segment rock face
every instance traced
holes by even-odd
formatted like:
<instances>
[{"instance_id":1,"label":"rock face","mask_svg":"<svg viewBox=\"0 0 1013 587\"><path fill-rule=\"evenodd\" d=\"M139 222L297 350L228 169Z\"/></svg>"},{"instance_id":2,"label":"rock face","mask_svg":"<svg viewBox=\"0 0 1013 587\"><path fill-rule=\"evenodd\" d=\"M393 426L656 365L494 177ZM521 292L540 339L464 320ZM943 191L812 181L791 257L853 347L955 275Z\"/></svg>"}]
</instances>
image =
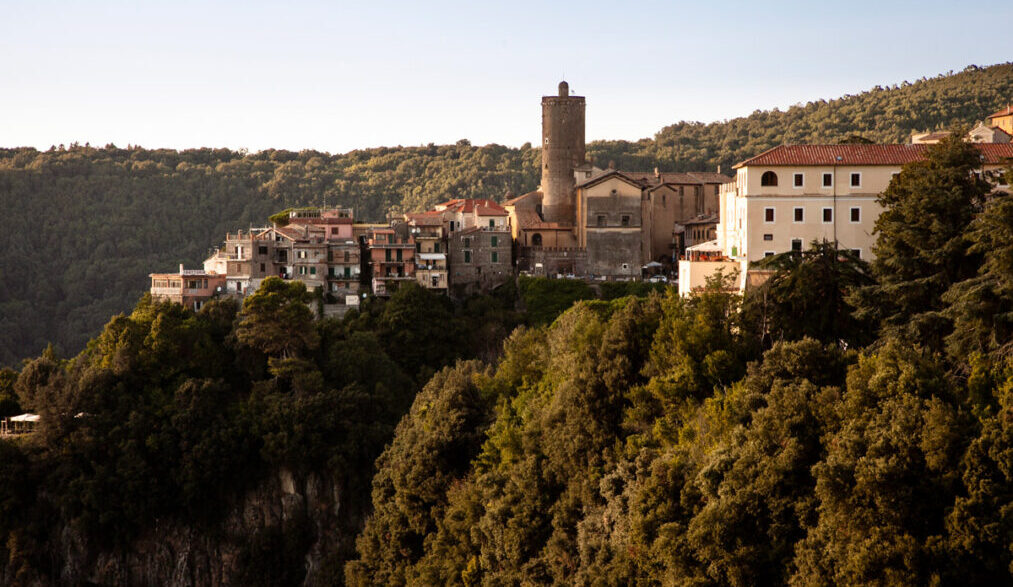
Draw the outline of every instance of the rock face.
<instances>
[{"instance_id":1,"label":"rock face","mask_svg":"<svg viewBox=\"0 0 1013 587\"><path fill-rule=\"evenodd\" d=\"M94 551L73 529L63 528L54 538L53 555L59 562L59 578L35 578L34 584L63 584L205 586L292 583L329 584L341 567L327 564L327 557L350 547L354 530L341 530L350 527L346 512L342 512L342 493L337 482L313 474L300 478L283 469L268 478L236 502L220 523L208 528L188 526L175 521L160 522L122 551ZM0 577L4 584L9 584L8 568Z\"/></svg>"}]
</instances>

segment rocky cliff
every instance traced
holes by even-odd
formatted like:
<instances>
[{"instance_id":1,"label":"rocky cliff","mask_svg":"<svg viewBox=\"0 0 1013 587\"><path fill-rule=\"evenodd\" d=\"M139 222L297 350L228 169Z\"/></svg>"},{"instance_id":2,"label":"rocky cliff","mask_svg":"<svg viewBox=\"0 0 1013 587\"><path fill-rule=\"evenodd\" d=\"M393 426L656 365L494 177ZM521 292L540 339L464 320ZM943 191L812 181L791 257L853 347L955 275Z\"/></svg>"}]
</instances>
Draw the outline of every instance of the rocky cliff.
<instances>
[{"instance_id":1,"label":"rocky cliff","mask_svg":"<svg viewBox=\"0 0 1013 587\"><path fill-rule=\"evenodd\" d=\"M53 576L17 577L16 569L6 568L0 575L3 584L135 585L204 586L234 585L331 584L340 576L342 553L351 549L354 538L354 522L349 517L341 483L315 474L299 476L282 469L266 479L236 502L218 523L210 527L193 527L171 520L161 521L126 548L110 551L95 549L74 529L66 526L55 532L50 553Z\"/></svg>"}]
</instances>

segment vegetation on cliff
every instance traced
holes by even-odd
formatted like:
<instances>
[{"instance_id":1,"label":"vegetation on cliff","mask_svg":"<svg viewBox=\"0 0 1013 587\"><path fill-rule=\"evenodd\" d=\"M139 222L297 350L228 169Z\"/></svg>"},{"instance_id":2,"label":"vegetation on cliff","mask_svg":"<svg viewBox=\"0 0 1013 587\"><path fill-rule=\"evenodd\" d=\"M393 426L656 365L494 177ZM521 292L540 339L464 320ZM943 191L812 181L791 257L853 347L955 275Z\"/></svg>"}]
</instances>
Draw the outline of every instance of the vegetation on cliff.
<instances>
[{"instance_id":1,"label":"vegetation on cliff","mask_svg":"<svg viewBox=\"0 0 1013 587\"><path fill-rule=\"evenodd\" d=\"M373 514L358 540L358 558L345 567L349 584L943 584L1006 584L1011 578L1013 523L1013 415L1009 277L1013 195L988 192L964 164L971 148L955 140L933 148L928 162L907 166L884 196L876 263L869 265L823 246L767 261L775 276L741 300L719 284L691 300L663 294L578 303L548 325L519 329L508 339L502 359L493 368L464 362L444 370L417 399L380 459L373 485ZM926 226L939 228L931 239L913 237ZM944 189L946 197L926 206L926 197Z\"/></svg>"},{"instance_id":2,"label":"vegetation on cliff","mask_svg":"<svg viewBox=\"0 0 1013 587\"><path fill-rule=\"evenodd\" d=\"M374 462L423 383L442 366L473 355L471 348L499 347L499 340L477 343L481 336L508 332L516 325L516 314L493 298L477 299L467 307L453 308L447 299L409 283L388 300L372 300L343 319L314 321L304 284L270 278L240 306L232 298L211 302L198 312L144 296L130 315L115 316L79 356L62 361L50 351L27 363L19 372L0 372L0 402L13 401L42 415L39 429L29 437L0 441L0 531L4 537L0 575L20 584L64 582L67 562L59 548L65 528L80 534L92 552L128 550L132 541L169 519L211 532L239 498L268 474L283 469L298 475L313 473L340 481L344 527L330 528L339 546L328 556L340 562L346 558L361 522ZM309 527L268 528L240 561L234 580L267 585L301 583Z\"/></svg>"},{"instance_id":3,"label":"vegetation on cliff","mask_svg":"<svg viewBox=\"0 0 1013 587\"><path fill-rule=\"evenodd\" d=\"M0 149L0 233L4 236L0 268L0 365L16 366L23 357L37 355L51 341L63 355L76 354L111 315L128 310L148 286L147 274L200 263L227 231L261 224L270 213L289 206L329 204L354 207L359 219L381 221L389 210L418 210L450 197L503 198L509 190L518 195L537 186L540 151L526 144L518 149L492 145L477 147L462 140L455 145L367 149L338 155L309 151L295 152L270 150L252 154L221 149L176 150L62 145L43 152L28 148ZM682 122L661 130L654 138L635 142L611 141L588 144L588 153L600 166L612 161L626 169L707 170L731 165L781 143L838 142L856 134L879 142L905 142L912 131L973 123L1007 103L1013 96L1013 64L1002 64L868 91L854 95L710 124Z\"/></svg>"}]
</instances>

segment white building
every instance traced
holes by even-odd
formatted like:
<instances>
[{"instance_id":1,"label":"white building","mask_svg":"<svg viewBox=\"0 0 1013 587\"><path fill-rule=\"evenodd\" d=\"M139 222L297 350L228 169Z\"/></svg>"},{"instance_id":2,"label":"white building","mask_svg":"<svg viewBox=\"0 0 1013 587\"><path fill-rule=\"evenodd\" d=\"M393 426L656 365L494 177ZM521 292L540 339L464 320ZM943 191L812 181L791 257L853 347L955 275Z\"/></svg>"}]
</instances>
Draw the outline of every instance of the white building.
<instances>
[{"instance_id":1,"label":"white building","mask_svg":"<svg viewBox=\"0 0 1013 587\"><path fill-rule=\"evenodd\" d=\"M905 164L921 160L930 146L923 144L872 145L868 144L794 145L777 147L736 165L736 180L722 187L720 194L720 218L717 241L703 260L694 260L692 255L679 263L680 295L687 295L706 281L706 277L721 269L727 274L738 270L737 288L744 288L749 264L764 257L793 250L807 249L814 240L834 242L842 249L852 249L863 259L872 260L875 223L881 211L877 199ZM983 171L1000 170L1013 155L1013 143L974 145L981 151Z\"/></svg>"}]
</instances>

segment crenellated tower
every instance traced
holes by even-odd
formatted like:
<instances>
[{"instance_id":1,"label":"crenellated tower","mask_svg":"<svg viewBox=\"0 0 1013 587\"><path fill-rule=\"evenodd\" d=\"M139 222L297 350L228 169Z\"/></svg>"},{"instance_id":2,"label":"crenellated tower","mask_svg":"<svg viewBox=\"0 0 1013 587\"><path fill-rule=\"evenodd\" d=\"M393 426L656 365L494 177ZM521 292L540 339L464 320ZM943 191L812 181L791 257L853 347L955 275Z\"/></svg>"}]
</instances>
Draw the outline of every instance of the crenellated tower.
<instances>
[{"instance_id":1,"label":"crenellated tower","mask_svg":"<svg viewBox=\"0 0 1013 587\"><path fill-rule=\"evenodd\" d=\"M574 169L585 162L585 98L581 96L570 96L567 81L559 83L557 96L543 96L542 101L542 168L541 172L542 214L545 221L569 225L575 225L576 198Z\"/></svg>"}]
</instances>

